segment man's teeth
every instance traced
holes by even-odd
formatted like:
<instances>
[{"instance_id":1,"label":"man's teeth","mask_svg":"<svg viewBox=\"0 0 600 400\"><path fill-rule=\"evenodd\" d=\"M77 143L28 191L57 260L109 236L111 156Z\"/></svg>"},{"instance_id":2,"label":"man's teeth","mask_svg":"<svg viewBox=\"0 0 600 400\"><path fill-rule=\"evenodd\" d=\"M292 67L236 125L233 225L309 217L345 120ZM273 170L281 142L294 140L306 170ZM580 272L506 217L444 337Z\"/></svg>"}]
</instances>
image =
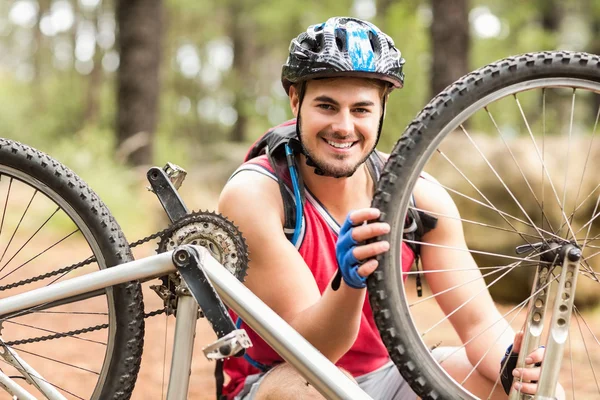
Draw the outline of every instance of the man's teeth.
<instances>
[{"instance_id":1,"label":"man's teeth","mask_svg":"<svg viewBox=\"0 0 600 400\"><path fill-rule=\"evenodd\" d=\"M353 144L353 142L338 143L336 142L331 141L327 141L329 145L330 145L337 148L348 148L352 146Z\"/></svg>"}]
</instances>

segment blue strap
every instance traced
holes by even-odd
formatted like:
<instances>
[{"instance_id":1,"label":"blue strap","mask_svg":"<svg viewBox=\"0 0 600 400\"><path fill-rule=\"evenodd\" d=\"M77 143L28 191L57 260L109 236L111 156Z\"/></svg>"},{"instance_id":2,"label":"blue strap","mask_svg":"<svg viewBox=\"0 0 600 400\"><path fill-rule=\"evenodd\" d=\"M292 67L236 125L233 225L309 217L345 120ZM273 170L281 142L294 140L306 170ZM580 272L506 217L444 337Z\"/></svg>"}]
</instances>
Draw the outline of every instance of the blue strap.
<instances>
[{"instance_id":1,"label":"blue strap","mask_svg":"<svg viewBox=\"0 0 600 400\"><path fill-rule=\"evenodd\" d=\"M296 218L294 232L292 239L292 243L295 247L299 239L301 228L302 221L303 207L300 190L298 182L297 173L294 160L294 155L292 150L286 142L285 147L285 151L287 160L288 168L290 172L295 199L296 205Z\"/></svg>"},{"instance_id":2,"label":"blue strap","mask_svg":"<svg viewBox=\"0 0 600 400\"><path fill-rule=\"evenodd\" d=\"M265 372L272 368L271 367L263 364L253 359L249 356L247 352L244 355L244 359L254 367L258 369L262 372ZM236 321L236 329L240 329L243 322L243 321L239 316Z\"/></svg>"}]
</instances>

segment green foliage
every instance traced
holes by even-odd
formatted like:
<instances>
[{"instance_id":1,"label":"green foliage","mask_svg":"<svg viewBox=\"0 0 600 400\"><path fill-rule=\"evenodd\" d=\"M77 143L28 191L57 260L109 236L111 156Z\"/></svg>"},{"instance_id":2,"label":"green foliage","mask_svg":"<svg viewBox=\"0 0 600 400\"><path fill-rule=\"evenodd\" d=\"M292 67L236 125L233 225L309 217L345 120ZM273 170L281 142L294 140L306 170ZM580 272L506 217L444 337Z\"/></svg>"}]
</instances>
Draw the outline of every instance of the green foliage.
<instances>
[{"instance_id":1,"label":"green foliage","mask_svg":"<svg viewBox=\"0 0 600 400\"><path fill-rule=\"evenodd\" d=\"M226 148L233 125L218 115L224 108L238 106L237 113L248 117L246 141L250 142L271 126L291 116L287 99L279 82L280 67L286 58L290 40L311 24L323 21L334 15L354 15L354 0L309 0L302 2L283 0L203 0L166 0L164 6L159 124L155 142L155 163L161 165L168 160L188 167L211 160L199 159L199 149L221 143ZM140 179L115 159L116 73L104 71L100 81L98 118L86 120L92 75L81 75L73 66L61 69L55 68L56 43L76 40L75 28L35 43L34 26L0 30L0 49L17 49L19 53L9 53L0 61L0 136L17 139L56 155L92 183L117 213L122 204L131 203ZM429 32L431 13L427 2L408 1L400 2L377 0L380 8L372 19L393 38L406 60L404 88L393 93L388 104L386 121L379 148L389 152L406 126L428 101L430 53ZM526 2L513 0L493 1L474 0L469 3L472 9L484 7L501 21L502 31L497 37L482 38L472 29L470 64L473 69L509 55L569 46L567 25L554 32L544 30L540 14L551 5L559 7L565 16L580 22L583 27L600 21L600 7L594 2L590 5L580 0L566 4L541 0ZM233 65L215 66L226 61L232 26L236 21L248 30L240 46L249 52L249 60L240 71L233 71ZM178 54L183 45L191 46L197 54L199 65L197 73L183 74ZM33 67L37 53L42 64L41 73L31 81L20 81L13 72L24 66ZM99 16L110 20L113 4L104 1ZM536 107L539 103L534 99L523 99L524 107ZM88 11L78 17L89 22L95 13ZM96 48L97 54L105 54L117 48ZM123 213L125 219L135 217L136 212ZM29 45L21 46L22 36L27 37ZM221 43L220 54L215 53L215 43ZM241 14L237 20L232 18L234 10ZM506 123L517 124L510 115ZM202 157L211 157L210 152L204 151ZM2 61L21 60L20 64Z\"/></svg>"}]
</instances>

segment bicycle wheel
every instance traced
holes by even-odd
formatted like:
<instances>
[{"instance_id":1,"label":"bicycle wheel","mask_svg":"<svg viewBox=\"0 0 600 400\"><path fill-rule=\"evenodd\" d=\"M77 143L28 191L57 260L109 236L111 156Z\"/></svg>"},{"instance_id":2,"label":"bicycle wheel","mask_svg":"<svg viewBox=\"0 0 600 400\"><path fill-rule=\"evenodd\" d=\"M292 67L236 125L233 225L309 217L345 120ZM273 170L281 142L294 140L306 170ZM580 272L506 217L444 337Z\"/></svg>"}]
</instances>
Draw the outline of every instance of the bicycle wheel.
<instances>
[{"instance_id":1,"label":"bicycle wheel","mask_svg":"<svg viewBox=\"0 0 600 400\"><path fill-rule=\"evenodd\" d=\"M379 268L368 281L371 305L382 337L394 362L415 391L424 398L489 398L492 387L476 395L468 382L484 371L485 359L505 350L506 338L521 329L530 309L531 282L549 242L561 246L572 242L583 251L575 295L575 304L559 380L569 398L591 398L600 395L600 318L593 311L598 302L597 242L600 231L595 220L599 213L598 147L595 138L598 122L600 98L600 57L591 54L566 52L542 52L507 58L470 73L447 88L430 102L408 127L392 151L377 189L372 206L382 209L382 219L391 224L389 252L379 257ZM409 206L418 210L421 205L443 225L457 224L464 233L465 243L447 246L436 244L431 232L416 241L421 248L423 271L402 272L400 267L405 218ZM431 192L452 198L458 210L455 214L431 212L431 200L422 197ZM465 333L460 324L481 309L489 310L489 291L498 305L487 314L478 331ZM460 352L471 353L469 370L452 377L445 369ZM423 297L416 296L415 278L424 276ZM558 266L552 269L548 284L554 282L562 269ZM466 263L448 266L454 256ZM433 348L447 349L441 358ZM483 342L488 350L472 350ZM414 192L416 205L409 202ZM436 253L444 259L431 257Z\"/></svg>"},{"instance_id":2,"label":"bicycle wheel","mask_svg":"<svg viewBox=\"0 0 600 400\"><path fill-rule=\"evenodd\" d=\"M63 281L72 277L132 260L132 255L120 228L106 207L91 189L69 169L41 152L14 141L0 139L0 291L2 298ZM122 399L130 397L140 365L142 351L144 327L142 295L139 283L132 282L101 291L93 296L82 296L59 303L51 303L7 316L1 320L2 338L19 356L65 397L80 399ZM0 357L2 371L20 383L21 373ZM44 396L31 385L23 385L36 397Z\"/></svg>"}]
</instances>

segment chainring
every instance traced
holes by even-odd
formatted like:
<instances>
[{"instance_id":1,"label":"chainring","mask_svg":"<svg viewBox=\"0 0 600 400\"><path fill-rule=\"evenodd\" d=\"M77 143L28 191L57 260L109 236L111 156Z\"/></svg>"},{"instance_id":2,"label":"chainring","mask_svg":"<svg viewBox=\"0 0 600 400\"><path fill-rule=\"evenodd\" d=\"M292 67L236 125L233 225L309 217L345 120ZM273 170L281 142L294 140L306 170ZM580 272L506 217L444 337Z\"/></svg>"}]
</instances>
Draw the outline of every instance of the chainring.
<instances>
[{"instance_id":1,"label":"chainring","mask_svg":"<svg viewBox=\"0 0 600 400\"><path fill-rule=\"evenodd\" d=\"M173 225L179 227L161 238L156 252L160 253L172 250L179 246L186 244L199 245L204 247L210 251L211 255L241 282L245 280L249 259L247 246L241 233L236 226L222 215L207 211L198 211L190 214L179 220L175 221Z\"/></svg>"}]
</instances>

